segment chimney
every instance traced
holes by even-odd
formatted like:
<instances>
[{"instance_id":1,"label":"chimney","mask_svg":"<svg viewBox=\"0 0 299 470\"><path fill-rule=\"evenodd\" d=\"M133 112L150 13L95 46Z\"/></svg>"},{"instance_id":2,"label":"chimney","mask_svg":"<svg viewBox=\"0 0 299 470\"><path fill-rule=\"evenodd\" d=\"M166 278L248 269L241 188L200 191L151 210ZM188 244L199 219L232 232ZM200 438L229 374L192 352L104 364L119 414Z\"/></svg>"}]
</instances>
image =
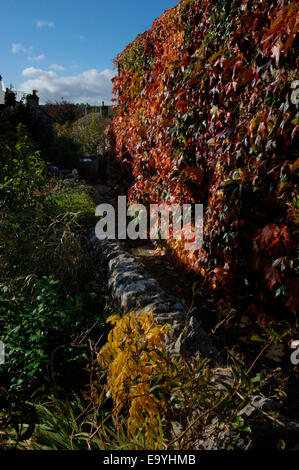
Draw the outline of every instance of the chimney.
<instances>
[{"instance_id":1,"label":"chimney","mask_svg":"<svg viewBox=\"0 0 299 470\"><path fill-rule=\"evenodd\" d=\"M37 94L37 90L33 90L31 96L29 93L26 97L26 106L30 107L31 108L37 108L39 105L39 98Z\"/></svg>"},{"instance_id":2,"label":"chimney","mask_svg":"<svg viewBox=\"0 0 299 470\"><path fill-rule=\"evenodd\" d=\"M108 118L108 106L105 105L104 101L102 101L102 105L100 110L101 118L104 119Z\"/></svg>"}]
</instances>

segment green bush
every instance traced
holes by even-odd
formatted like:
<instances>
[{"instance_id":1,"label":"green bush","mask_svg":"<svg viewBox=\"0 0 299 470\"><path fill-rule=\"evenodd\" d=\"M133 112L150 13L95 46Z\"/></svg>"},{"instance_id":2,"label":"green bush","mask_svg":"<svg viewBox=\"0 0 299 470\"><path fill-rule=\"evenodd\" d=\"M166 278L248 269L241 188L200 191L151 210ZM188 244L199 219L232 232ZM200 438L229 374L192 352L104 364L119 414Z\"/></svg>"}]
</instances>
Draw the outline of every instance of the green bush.
<instances>
[{"instance_id":1,"label":"green bush","mask_svg":"<svg viewBox=\"0 0 299 470\"><path fill-rule=\"evenodd\" d=\"M18 103L13 106L0 110L0 133L2 136L0 139L1 145L3 139L4 143L11 145L15 144L18 139L18 136L16 131L19 125L22 124L26 130L26 132L34 144L35 150L39 150L46 161L49 157L48 150L52 145L55 140L55 133L51 125L38 117L22 103Z\"/></svg>"},{"instance_id":2,"label":"green bush","mask_svg":"<svg viewBox=\"0 0 299 470\"><path fill-rule=\"evenodd\" d=\"M105 147L105 137L104 133L107 126L111 123L111 119L102 119L99 113L95 112L95 111L85 116L70 124L68 123L62 125L58 124L56 126L58 134L58 139L72 140L80 146L83 154L88 155L102 153Z\"/></svg>"},{"instance_id":3,"label":"green bush","mask_svg":"<svg viewBox=\"0 0 299 470\"><path fill-rule=\"evenodd\" d=\"M74 383L75 371L79 386L82 382L79 378L87 358L86 350L72 346L73 339L84 332L95 318L95 314L101 306L102 293L95 283L87 242L87 230L95 225L93 192L91 188L71 181L56 182L45 177L45 164L28 135L24 126L19 123L16 136L10 135L11 127L7 128L7 142L0 138L0 337L6 346L6 364L1 369L2 400L5 406L21 401L34 392L43 392L52 380L63 385L69 379Z\"/></svg>"},{"instance_id":4,"label":"green bush","mask_svg":"<svg viewBox=\"0 0 299 470\"><path fill-rule=\"evenodd\" d=\"M41 156L44 161L56 165L61 168L68 168L72 169L78 167L79 162L82 152L81 145L72 138L66 136L58 137L53 126L46 121L42 120L23 104L18 102L15 106L11 106L0 111L0 145L1 151L8 146L13 149L19 139L18 128L21 124L30 141L34 151L39 151Z\"/></svg>"},{"instance_id":5,"label":"green bush","mask_svg":"<svg viewBox=\"0 0 299 470\"><path fill-rule=\"evenodd\" d=\"M81 145L73 139L68 137L62 136L57 136L53 141L51 146L47 149L46 159L56 166L60 168L67 169L71 170L79 167L79 162L83 152L82 153Z\"/></svg>"},{"instance_id":6,"label":"green bush","mask_svg":"<svg viewBox=\"0 0 299 470\"><path fill-rule=\"evenodd\" d=\"M28 276L27 278L18 282L18 286L10 287L0 284L0 324L1 338L5 345L5 364L1 366L0 373L1 384L7 392L11 402L15 394L27 396L38 389L49 392L49 385L57 383L61 385L66 384L75 370L80 374L80 370L88 360L87 347L76 347L73 342L77 336L90 326L90 322L94 320L91 313L90 305L97 296L90 284L75 294L63 293L58 281L51 276L39 278L35 276Z\"/></svg>"},{"instance_id":7,"label":"green bush","mask_svg":"<svg viewBox=\"0 0 299 470\"><path fill-rule=\"evenodd\" d=\"M17 276L34 272L48 275L53 274L61 280L79 283L84 280L86 272L90 269L88 265L89 261L88 252L86 245L86 230L95 225L96 220L94 214L94 196L92 190L86 186L69 181L63 181L58 183L50 181L45 178L45 164L39 153L34 151L34 146L27 135L24 126L18 125L15 143L6 144L0 139L0 270L2 281L7 282Z\"/></svg>"}]
</instances>

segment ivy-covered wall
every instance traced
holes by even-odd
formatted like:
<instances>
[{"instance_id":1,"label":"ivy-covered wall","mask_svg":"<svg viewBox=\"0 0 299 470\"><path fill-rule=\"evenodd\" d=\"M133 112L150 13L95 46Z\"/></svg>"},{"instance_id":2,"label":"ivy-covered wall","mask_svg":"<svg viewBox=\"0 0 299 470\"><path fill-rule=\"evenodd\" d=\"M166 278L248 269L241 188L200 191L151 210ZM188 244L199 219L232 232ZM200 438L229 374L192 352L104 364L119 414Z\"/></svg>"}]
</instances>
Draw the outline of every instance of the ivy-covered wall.
<instances>
[{"instance_id":1,"label":"ivy-covered wall","mask_svg":"<svg viewBox=\"0 0 299 470\"><path fill-rule=\"evenodd\" d=\"M248 311L254 315L295 312L298 306L296 299L296 254L295 243L296 227L296 209L298 217L298 196L295 184L299 165L298 148L299 123L296 75L298 66L298 3L285 0L183 0L175 7L167 11L153 23L152 28L136 38L115 60L120 74L114 79L114 92L117 97L118 111L113 123L116 145L115 150L121 163L131 168L133 179L129 192L131 201L182 203L196 202L204 204L204 245L200 251L183 251L184 241L170 240L168 246L183 264L200 275L206 286L225 295L244 298Z\"/></svg>"}]
</instances>

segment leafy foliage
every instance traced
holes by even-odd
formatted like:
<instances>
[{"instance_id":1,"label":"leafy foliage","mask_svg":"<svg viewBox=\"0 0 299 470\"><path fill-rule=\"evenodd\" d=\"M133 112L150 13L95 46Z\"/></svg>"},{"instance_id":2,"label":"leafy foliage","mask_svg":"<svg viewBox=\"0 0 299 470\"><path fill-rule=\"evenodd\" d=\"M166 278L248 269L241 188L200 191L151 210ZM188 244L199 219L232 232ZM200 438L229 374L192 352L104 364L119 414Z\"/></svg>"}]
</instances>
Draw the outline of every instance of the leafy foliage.
<instances>
[{"instance_id":1,"label":"leafy foliage","mask_svg":"<svg viewBox=\"0 0 299 470\"><path fill-rule=\"evenodd\" d=\"M120 74L114 80L114 92L117 96L117 114L114 119L113 128L116 141L115 150L121 163L130 167L134 180L129 191L131 201L154 203L204 203L204 248L191 252L184 251L184 241L170 240L168 247L181 263L198 273L203 273L207 288L216 289L221 297L253 299L248 308L249 315L297 312L298 304L294 291L298 290L295 242L298 200L296 181L298 170L298 105L294 99L294 87L298 62L296 53L298 44L298 5L290 0L239 1L182 0L175 8L168 10L155 22L150 30L139 36L115 59Z\"/></svg>"},{"instance_id":2,"label":"leafy foliage","mask_svg":"<svg viewBox=\"0 0 299 470\"><path fill-rule=\"evenodd\" d=\"M74 396L67 402L55 397L42 404L31 404L31 414L24 417L21 430L13 418L6 422L6 433L0 433L0 439L7 448L16 447L20 449L100 449L104 450L145 449L203 449L207 440L214 439L223 449L246 449L250 444L252 419L246 417L244 407L251 403L250 396L265 393L275 376L275 397L283 397L283 379L278 368L269 370L263 369L252 375L252 370L260 356L260 353L245 373L244 363L231 354L232 367L226 369L213 367L209 361L200 357L184 359L172 357L167 353L165 339L170 327L155 324L152 315L142 314L137 316L133 312L122 318L115 314L107 320L115 327L109 333L107 342L97 353L97 348L91 349L92 357L89 365L90 383L85 402ZM267 419L269 423L279 424L274 415L261 411L259 419ZM273 447L282 445L278 432L277 439L271 439ZM273 330L272 340L277 335Z\"/></svg>"},{"instance_id":3,"label":"leafy foliage","mask_svg":"<svg viewBox=\"0 0 299 470\"><path fill-rule=\"evenodd\" d=\"M63 137L71 139L79 145L82 149L83 154L88 155L102 153L105 143L104 131L110 120L108 119L102 119L98 113L94 111L89 114L77 120L71 124L67 123L63 125L56 124L59 138Z\"/></svg>"},{"instance_id":4,"label":"leafy foliage","mask_svg":"<svg viewBox=\"0 0 299 470\"><path fill-rule=\"evenodd\" d=\"M61 100L61 102L51 103L47 103L46 107L46 111L54 120L60 124L70 123L75 120L79 117L79 111L78 107L74 104L66 101L67 100Z\"/></svg>"},{"instance_id":5,"label":"leafy foliage","mask_svg":"<svg viewBox=\"0 0 299 470\"><path fill-rule=\"evenodd\" d=\"M68 266L69 272L76 276L87 262L87 255L81 251L84 244L85 230L95 224L94 209L94 194L88 187L68 181L58 183L50 181L46 178L46 165L39 152L36 151L36 145L28 135L26 128L21 124L17 124L16 131L9 123L6 127L2 120L4 135L0 137L0 257L1 277L3 281L7 272L8 277L37 272L43 264L44 274L55 274L61 279L63 268ZM86 258L85 264L81 262Z\"/></svg>"},{"instance_id":6,"label":"leafy foliage","mask_svg":"<svg viewBox=\"0 0 299 470\"><path fill-rule=\"evenodd\" d=\"M22 394L26 397L31 393L55 383L66 384L66 376L70 377L71 371L71 362L77 368L80 364L82 368L87 359L87 351L72 344L79 332L87 328L92 318L90 314L86 314L85 308L88 303L89 292L79 292L75 295L64 295L59 288L59 281L55 280L52 276L39 278L30 275L25 281L18 292L13 288L0 284L0 324L1 338L6 347L6 363L1 368L0 374L2 387L2 401L5 396L3 392L5 390L11 406L16 398L21 399Z\"/></svg>"},{"instance_id":7,"label":"leafy foliage","mask_svg":"<svg viewBox=\"0 0 299 470\"><path fill-rule=\"evenodd\" d=\"M99 375L104 382L101 388L95 383L99 390L99 394L93 393L93 399L100 411L108 396L113 399L113 409L111 415L116 418L116 423L125 425L128 448L163 449L193 449L201 447L206 436L217 435L220 442L226 431L231 430L226 436L225 448L234 448L239 445L246 449L247 438L251 431L249 423L246 423L240 411L249 401L249 396L267 387L273 376L273 371L262 370L255 375L250 374L252 367L246 373L242 369L244 364L232 355L233 367L226 369L213 368L209 361L200 357L186 359L171 357L165 346L170 340L168 333L171 329L170 325L156 325L152 314L142 313L138 315L132 312L122 318L115 314L106 320L115 326L109 334L107 342L98 353ZM93 436L101 437L101 424ZM140 435L144 435L144 441L141 447ZM276 379L280 376L276 370ZM105 417L103 424L109 420ZM281 389L278 384L277 393Z\"/></svg>"},{"instance_id":8,"label":"leafy foliage","mask_svg":"<svg viewBox=\"0 0 299 470\"><path fill-rule=\"evenodd\" d=\"M5 144L13 148L16 143L18 138L18 134L17 130L18 126L23 125L24 131L31 143L32 149L39 151L41 156L45 162L50 162L61 168L66 167L73 168L77 166L82 153L81 146L71 138L66 136L58 137L51 123L48 120L42 119L22 103L17 103L13 106L10 106L0 110L0 144L1 148L0 153L4 152Z\"/></svg>"},{"instance_id":9,"label":"leafy foliage","mask_svg":"<svg viewBox=\"0 0 299 470\"><path fill-rule=\"evenodd\" d=\"M116 413L119 414L124 406L129 404L128 430L132 435L145 426L145 437L152 435L159 427L158 412L166 409L166 404L164 400L159 400L152 392L152 380L155 370L160 368L162 341L168 327L154 324L153 313L149 316L144 312L137 317L133 312L131 314L122 318L117 315L110 316L108 321L115 326L108 336L108 341L98 354L98 360L100 367L107 369L108 373L106 390L113 399Z\"/></svg>"},{"instance_id":10,"label":"leafy foliage","mask_svg":"<svg viewBox=\"0 0 299 470\"><path fill-rule=\"evenodd\" d=\"M36 200L36 194L34 190L40 189L44 181L43 175L45 168L45 164L41 158L39 152L35 151L34 144L27 135L25 127L21 124L18 124L15 134L11 129L11 133L6 135L6 140L0 141L0 182L1 200L0 205L1 209L7 207L15 211L32 205ZM11 138L11 146L9 144Z\"/></svg>"},{"instance_id":11,"label":"leafy foliage","mask_svg":"<svg viewBox=\"0 0 299 470\"><path fill-rule=\"evenodd\" d=\"M95 286L86 237L87 230L95 224L93 192L91 188L69 181L54 182L45 177L46 165L29 137L23 125L19 124L15 135L9 125L6 139L0 139L0 313L0 336L6 347L6 364L1 367L1 406L12 406L27 398L32 393L43 393L51 382L68 380L75 367L82 367L87 358L85 347L77 348L72 346L72 341L89 327L101 297L99 287ZM77 379L83 375L81 368L77 374Z\"/></svg>"}]
</instances>

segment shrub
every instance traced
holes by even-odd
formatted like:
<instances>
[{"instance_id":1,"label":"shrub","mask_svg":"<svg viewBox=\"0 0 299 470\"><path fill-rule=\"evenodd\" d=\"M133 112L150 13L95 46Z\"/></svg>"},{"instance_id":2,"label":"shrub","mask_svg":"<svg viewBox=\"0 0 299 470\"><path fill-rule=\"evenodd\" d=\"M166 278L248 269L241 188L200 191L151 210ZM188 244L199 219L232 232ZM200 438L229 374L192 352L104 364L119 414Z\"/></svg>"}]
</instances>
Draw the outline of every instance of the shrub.
<instances>
[{"instance_id":1,"label":"shrub","mask_svg":"<svg viewBox=\"0 0 299 470\"><path fill-rule=\"evenodd\" d=\"M62 125L57 124L56 126L59 138L63 138L72 140L78 144L82 150L82 153L86 155L97 154L102 153L105 146L105 141L104 132L107 125L111 123L111 119L102 119L99 113L94 111L89 114L73 122Z\"/></svg>"},{"instance_id":2,"label":"shrub","mask_svg":"<svg viewBox=\"0 0 299 470\"><path fill-rule=\"evenodd\" d=\"M47 160L49 156L48 149L52 146L55 139L55 134L51 125L38 117L22 103L18 103L1 111L0 112L0 128L2 137L7 145L15 144L17 139L17 128L21 123L26 130L26 133L30 138L36 150L40 151L43 158Z\"/></svg>"},{"instance_id":3,"label":"shrub","mask_svg":"<svg viewBox=\"0 0 299 470\"><path fill-rule=\"evenodd\" d=\"M38 117L22 103L18 103L13 106L0 110L0 147L7 145L13 148L18 138L18 134L17 130L18 126L22 125L25 132L30 141L34 151L39 151L43 160L61 168L78 168L80 158L82 154L82 149L80 142L76 142L73 138L66 136L57 136L55 130L52 125Z\"/></svg>"},{"instance_id":4,"label":"shrub","mask_svg":"<svg viewBox=\"0 0 299 470\"><path fill-rule=\"evenodd\" d=\"M80 159L82 155L82 146L71 137L63 136L57 136L47 150L46 160L50 162L54 165L60 168L67 169L78 169L80 163Z\"/></svg>"},{"instance_id":5,"label":"shrub","mask_svg":"<svg viewBox=\"0 0 299 470\"><path fill-rule=\"evenodd\" d=\"M61 385L66 384L72 373L86 363L88 357L86 348L79 348L72 345L77 336L89 326L93 316L87 309L89 295L93 295L90 287L75 294L63 294L58 282L53 276L38 278L34 276L30 276L23 280L18 280L18 286L9 287L0 283L0 324L1 338L5 345L5 364L1 366L2 399L7 395L11 407L15 400L21 400L22 396L27 398L34 392L40 391L49 393L49 385L57 384Z\"/></svg>"},{"instance_id":6,"label":"shrub","mask_svg":"<svg viewBox=\"0 0 299 470\"><path fill-rule=\"evenodd\" d=\"M154 323L153 315L142 314L138 317L133 313L122 318L116 315L109 317L108 321L115 326L109 334L107 343L98 354L99 367L107 369L107 384L105 389L113 400L115 412L118 416L124 407L128 407L128 429L131 436L137 431L144 430L146 438L156 434L159 429L159 412L166 411L166 405L163 395L157 399L157 387L152 388L155 375L163 374L163 356L161 351L163 346L163 337L167 331L168 325L161 326ZM155 389L156 395L151 392Z\"/></svg>"},{"instance_id":7,"label":"shrub","mask_svg":"<svg viewBox=\"0 0 299 470\"><path fill-rule=\"evenodd\" d=\"M100 299L99 287L94 287L94 274L87 245L87 230L95 225L93 191L85 186L68 181L56 183L44 177L45 165L38 152L34 152L34 148L23 126L17 126L16 143L0 141L0 191L1 195L0 208L0 332L2 341L6 344L7 363L1 369L1 383L9 401L13 403L17 393L20 400L40 387L42 391L52 380L67 378L69 363L74 362L79 369L83 364L83 358L88 359L85 353L70 346L75 335L80 335L93 317L96 308L105 304ZM51 370L54 352L57 347L55 367ZM63 356L59 348L63 346ZM67 366L63 374L63 364ZM82 374L81 368L78 374Z\"/></svg>"},{"instance_id":8,"label":"shrub","mask_svg":"<svg viewBox=\"0 0 299 470\"><path fill-rule=\"evenodd\" d=\"M52 274L70 285L73 281L73 288L85 279L90 267L90 258L88 254L86 239L87 230L95 225L96 220L94 214L94 195L91 189L86 186L68 181L58 183L50 182L44 177L45 165L38 152L34 152L34 147L27 135L24 127L20 124L17 129L17 142L13 145L0 144L0 192L1 196L0 207L0 263L2 280L30 273Z\"/></svg>"}]
</instances>

